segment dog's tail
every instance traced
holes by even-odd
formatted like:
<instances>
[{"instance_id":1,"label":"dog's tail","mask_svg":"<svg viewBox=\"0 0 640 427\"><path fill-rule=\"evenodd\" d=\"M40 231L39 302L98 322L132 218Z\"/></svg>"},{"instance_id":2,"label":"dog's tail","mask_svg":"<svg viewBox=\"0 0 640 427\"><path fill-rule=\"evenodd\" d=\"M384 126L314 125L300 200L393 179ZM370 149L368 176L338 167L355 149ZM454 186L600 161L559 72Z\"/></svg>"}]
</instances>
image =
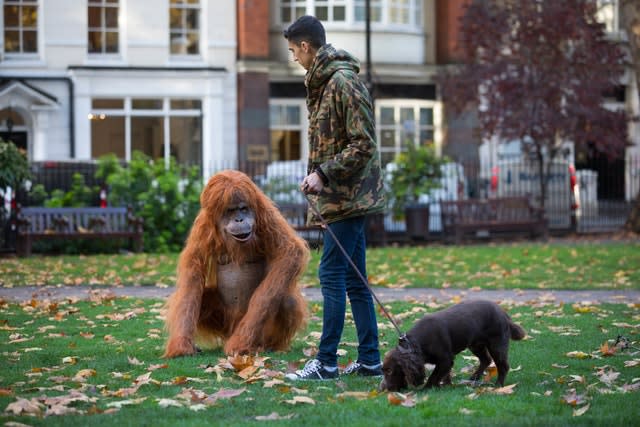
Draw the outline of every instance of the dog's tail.
<instances>
[{"instance_id":1,"label":"dog's tail","mask_svg":"<svg viewBox=\"0 0 640 427\"><path fill-rule=\"evenodd\" d=\"M509 325L511 337L512 340L519 340L523 339L526 335L526 331L519 325L510 320L509 321Z\"/></svg>"}]
</instances>

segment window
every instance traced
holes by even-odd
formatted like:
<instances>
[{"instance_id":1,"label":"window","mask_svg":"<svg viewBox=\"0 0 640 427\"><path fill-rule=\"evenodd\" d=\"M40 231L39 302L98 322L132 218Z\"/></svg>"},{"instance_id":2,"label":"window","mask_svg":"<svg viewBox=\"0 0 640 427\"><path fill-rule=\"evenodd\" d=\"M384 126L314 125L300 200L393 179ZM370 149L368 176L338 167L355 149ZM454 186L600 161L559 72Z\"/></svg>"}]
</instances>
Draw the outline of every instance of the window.
<instances>
[{"instance_id":1,"label":"window","mask_svg":"<svg viewBox=\"0 0 640 427\"><path fill-rule=\"evenodd\" d=\"M421 101L412 102L406 101L376 100L378 141L380 145L381 157L383 166L392 161L399 152L406 151L410 143L415 146L433 144L435 127L434 118L434 103Z\"/></svg>"},{"instance_id":2,"label":"window","mask_svg":"<svg viewBox=\"0 0 640 427\"><path fill-rule=\"evenodd\" d=\"M306 15L313 15L325 23L333 23L350 25L356 23L364 23L366 19L366 0L282 0L280 4L280 17L283 24L291 23L301 16ZM404 27L411 29L422 26L422 0L370 0L371 23L381 26L391 26L395 28Z\"/></svg>"},{"instance_id":3,"label":"window","mask_svg":"<svg viewBox=\"0 0 640 427\"><path fill-rule=\"evenodd\" d=\"M200 4L199 0L171 0L169 12L170 36L170 47L172 55L196 55L200 53Z\"/></svg>"},{"instance_id":4,"label":"window","mask_svg":"<svg viewBox=\"0 0 640 427\"><path fill-rule=\"evenodd\" d=\"M88 52L91 54L110 54L119 52L119 30L118 19L119 7L118 0L89 0L88 5Z\"/></svg>"},{"instance_id":5,"label":"window","mask_svg":"<svg viewBox=\"0 0 640 427\"><path fill-rule=\"evenodd\" d=\"M270 107L271 150L271 161L302 160L302 142L303 138L302 109L304 106L304 101L294 102L281 101L283 102L273 101ZM304 132L307 132L305 127Z\"/></svg>"},{"instance_id":6,"label":"window","mask_svg":"<svg viewBox=\"0 0 640 427\"><path fill-rule=\"evenodd\" d=\"M346 0L315 0L315 15L319 20L329 22L346 22Z\"/></svg>"},{"instance_id":7,"label":"window","mask_svg":"<svg viewBox=\"0 0 640 427\"><path fill-rule=\"evenodd\" d=\"M382 22L382 12L383 8L382 3L383 0L370 0L370 22L374 23L378 23ZM366 22L366 0L355 0L354 4L355 12L354 10L355 18L356 22Z\"/></svg>"},{"instance_id":8,"label":"window","mask_svg":"<svg viewBox=\"0 0 640 427\"><path fill-rule=\"evenodd\" d=\"M282 22L292 22L302 16L306 15L306 0L283 0L281 3L281 16Z\"/></svg>"},{"instance_id":9,"label":"window","mask_svg":"<svg viewBox=\"0 0 640 427\"><path fill-rule=\"evenodd\" d=\"M138 98L115 99L111 98L97 98L92 100L92 108L89 118L91 122L91 136L92 158L97 158L109 152L124 160L130 160L132 151L140 151L154 158L163 158L168 162L170 157L174 157L179 164L202 166L202 145L201 134L202 124L201 101L196 99Z\"/></svg>"},{"instance_id":10,"label":"window","mask_svg":"<svg viewBox=\"0 0 640 427\"><path fill-rule=\"evenodd\" d=\"M607 32L616 32L619 30L618 13L618 0L598 0L598 10L596 16L597 20L605 25Z\"/></svg>"},{"instance_id":11,"label":"window","mask_svg":"<svg viewBox=\"0 0 640 427\"><path fill-rule=\"evenodd\" d=\"M4 52L9 55L14 54L24 55L25 54L34 54L38 52L38 0L4 0L3 15L4 13Z\"/></svg>"}]
</instances>

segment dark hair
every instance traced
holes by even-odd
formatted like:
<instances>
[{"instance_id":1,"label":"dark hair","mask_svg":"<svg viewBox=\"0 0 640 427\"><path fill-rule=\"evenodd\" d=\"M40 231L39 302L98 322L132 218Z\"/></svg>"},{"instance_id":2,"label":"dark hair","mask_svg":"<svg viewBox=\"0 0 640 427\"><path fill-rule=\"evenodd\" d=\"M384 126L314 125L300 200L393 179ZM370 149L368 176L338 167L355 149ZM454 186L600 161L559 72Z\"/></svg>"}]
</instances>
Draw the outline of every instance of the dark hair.
<instances>
[{"instance_id":1,"label":"dark hair","mask_svg":"<svg viewBox=\"0 0 640 427\"><path fill-rule=\"evenodd\" d=\"M325 30L321 22L313 16L306 15L299 18L288 27L284 32L284 37L288 40L297 44L303 41L308 42L313 48L318 49L326 44L326 39Z\"/></svg>"}]
</instances>

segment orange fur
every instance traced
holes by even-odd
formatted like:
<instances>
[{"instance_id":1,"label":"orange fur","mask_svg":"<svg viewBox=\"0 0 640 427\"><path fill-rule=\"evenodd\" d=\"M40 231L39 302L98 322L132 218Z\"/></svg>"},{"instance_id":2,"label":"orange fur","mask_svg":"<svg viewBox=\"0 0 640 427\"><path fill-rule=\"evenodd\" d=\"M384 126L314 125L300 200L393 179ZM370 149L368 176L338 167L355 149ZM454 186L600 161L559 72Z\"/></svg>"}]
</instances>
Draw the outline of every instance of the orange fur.
<instances>
[{"instance_id":1,"label":"orange fur","mask_svg":"<svg viewBox=\"0 0 640 427\"><path fill-rule=\"evenodd\" d=\"M252 353L264 350L286 350L297 331L304 327L307 316L306 304L297 283L309 260L309 250L305 241L298 236L270 199L242 172L227 170L214 175L208 182L201 195L201 209L195 220L179 260L176 290L167 302L166 325L169 336L163 357L174 357L196 353L195 337L204 337L210 343L223 340L225 354ZM257 258L265 259L266 265L264 277L251 296L246 312L241 312L225 305L217 292L215 280L218 262L222 258L241 266L247 261ZM226 236L217 224L227 207L240 194L256 215L253 239L242 244Z\"/></svg>"}]
</instances>

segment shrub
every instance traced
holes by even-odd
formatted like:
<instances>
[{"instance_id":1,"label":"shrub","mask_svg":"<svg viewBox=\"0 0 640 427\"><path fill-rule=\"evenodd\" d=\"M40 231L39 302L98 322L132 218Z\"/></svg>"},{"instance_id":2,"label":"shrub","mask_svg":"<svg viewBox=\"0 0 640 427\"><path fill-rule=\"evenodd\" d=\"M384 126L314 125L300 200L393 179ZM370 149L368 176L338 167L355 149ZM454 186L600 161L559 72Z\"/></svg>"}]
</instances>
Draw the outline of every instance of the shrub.
<instances>
[{"instance_id":1,"label":"shrub","mask_svg":"<svg viewBox=\"0 0 640 427\"><path fill-rule=\"evenodd\" d=\"M96 176L106 182L108 189L108 204L115 206L132 206L135 213L144 219L144 244L146 252L160 252L179 251L183 245L192 223L199 209L199 200L202 184L199 168L178 165L172 157L168 169L162 159L154 160L140 152L134 152L131 161L128 165L122 165L114 155L107 155L99 160Z\"/></svg>"}]
</instances>

